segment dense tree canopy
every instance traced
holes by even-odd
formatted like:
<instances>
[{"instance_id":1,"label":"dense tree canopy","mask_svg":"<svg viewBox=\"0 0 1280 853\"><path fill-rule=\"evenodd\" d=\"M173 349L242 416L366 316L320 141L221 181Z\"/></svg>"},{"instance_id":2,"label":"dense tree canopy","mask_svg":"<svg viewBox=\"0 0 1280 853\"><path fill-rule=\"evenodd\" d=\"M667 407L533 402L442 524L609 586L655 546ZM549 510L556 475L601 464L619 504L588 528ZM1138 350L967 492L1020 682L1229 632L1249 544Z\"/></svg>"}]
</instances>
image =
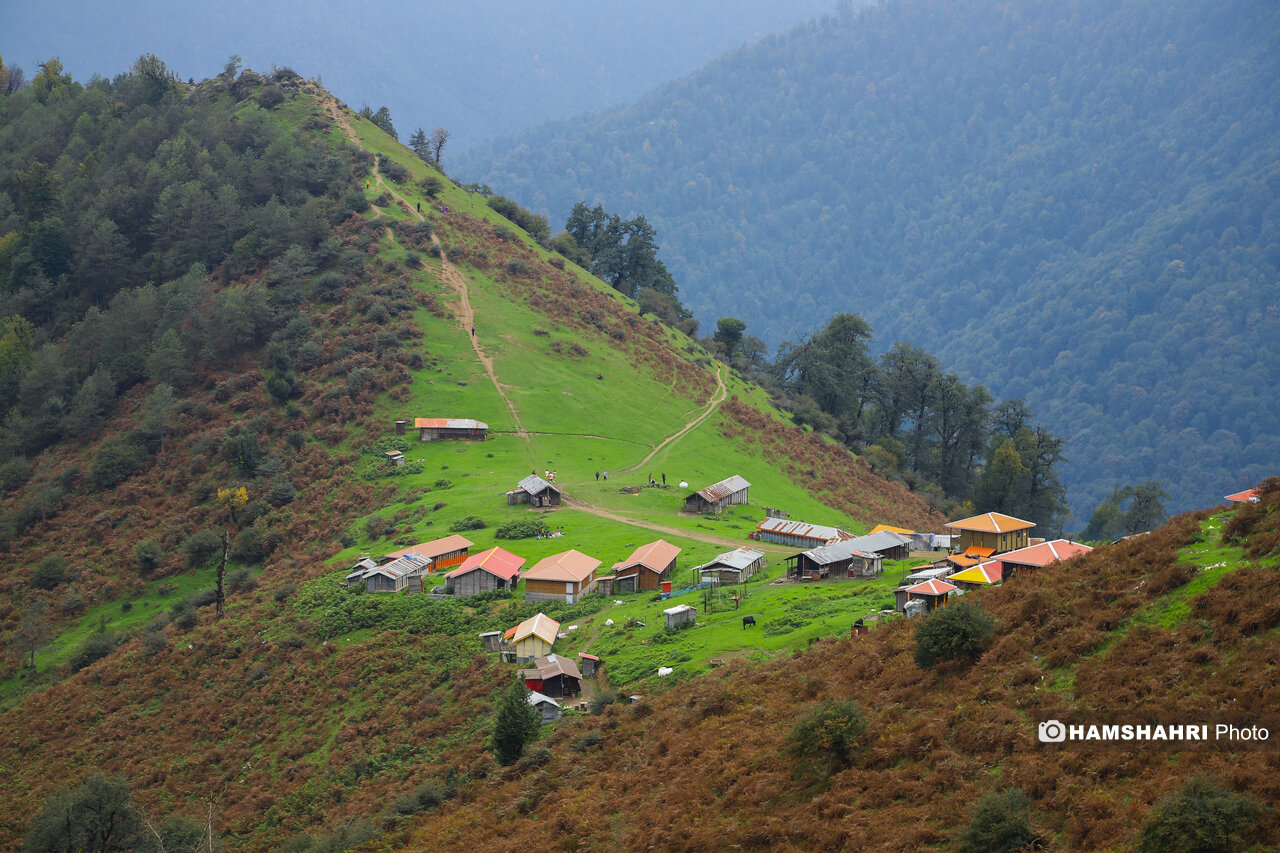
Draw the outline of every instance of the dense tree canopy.
<instances>
[{"instance_id":1,"label":"dense tree canopy","mask_svg":"<svg viewBox=\"0 0 1280 853\"><path fill-rule=\"evenodd\" d=\"M641 209L663 235L663 254L697 317L742 316L770 346L816 327L834 312L857 311L891 339L928 347L949 369L1005 398L1025 398L1054 433L1068 437L1063 475L1082 517L1117 484L1157 479L1169 490L1173 509L1209 504L1280 467L1280 362L1271 343L1280 332L1280 117L1275 108L1280 65L1280 9L1260 0L1223 5L1199 0L1005 4L904 0L822 19L740 50L628 107L546 125L464 155L454 168L554 217L583 197L624 213Z\"/></svg>"}]
</instances>

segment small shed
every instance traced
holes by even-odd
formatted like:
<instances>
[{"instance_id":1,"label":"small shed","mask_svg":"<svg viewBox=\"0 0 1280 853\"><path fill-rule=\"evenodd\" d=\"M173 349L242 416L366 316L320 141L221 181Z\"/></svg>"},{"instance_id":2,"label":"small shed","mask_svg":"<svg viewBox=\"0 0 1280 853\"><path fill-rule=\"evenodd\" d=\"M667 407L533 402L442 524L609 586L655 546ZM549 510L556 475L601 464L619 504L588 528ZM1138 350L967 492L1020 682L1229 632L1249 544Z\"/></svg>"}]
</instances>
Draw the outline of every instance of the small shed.
<instances>
[{"instance_id":1,"label":"small shed","mask_svg":"<svg viewBox=\"0 0 1280 853\"><path fill-rule=\"evenodd\" d=\"M541 720L543 724L554 722L561 716L562 710L560 703L548 696L536 691L531 691L528 698L529 704L539 710L542 716Z\"/></svg>"},{"instance_id":2,"label":"small shed","mask_svg":"<svg viewBox=\"0 0 1280 853\"><path fill-rule=\"evenodd\" d=\"M765 566L766 560L763 552L747 548L738 549L720 554L709 562L695 568L702 582L714 581L723 584L741 583Z\"/></svg>"},{"instance_id":3,"label":"small shed","mask_svg":"<svg viewBox=\"0 0 1280 853\"><path fill-rule=\"evenodd\" d=\"M603 666L603 661L597 656L582 652L578 656L580 663L580 668L582 673L585 678L594 678L597 669Z\"/></svg>"},{"instance_id":4,"label":"small shed","mask_svg":"<svg viewBox=\"0 0 1280 853\"><path fill-rule=\"evenodd\" d=\"M472 419L437 418L415 418L414 427L418 430L421 441L445 440L484 440L487 436L488 424Z\"/></svg>"},{"instance_id":5,"label":"small shed","mask_svg":"<svg viewBox=\"0 0 1280 853\"><path fill-rule=\"evenodd\" d=\"M944 604L949 597L959 591L956 586L945 581L937 580L931 580L917 584L906 589L907 601L922 600L926 610L931 611Z\"/></svg>"},{"instance_id":6,"label":"small shed","mask_svg":"<svg viewBox=\"0 0 1280 853\"><path fill-rule=\"evenodd\" d=\"M446 583L455 596L468 596L500 589L514 589L519 579L519 571L526 559L498 547L468 557L457 569L445 574Z\"/></svg>"},{"instance_id":7,"label":"small shed","mask_svg":"<svg viewBox=\"0 0 1280 853\"><path fill-rule=\"evenodd\" d=\"M414 555L406 555L390 561L369 566L370 560L362 560L347 576L347 585L363 582L368 593L395 592L422 592L422 576L426 571L427 561Z\"/></svg>"},{"instance_id":8,"label":"small shed","mask_svg":"<svg viewBox=\"0 0 1280 853\"><path fill-rule=\"evenodd\" d=\"M740 476L735 475L687 496L684 503L684 509L689 512L702 513L721 513L727 506L749 503L748 492L750 483Z\"/></svg>"},{"instance_id":9,"label":"small shed","mask_svg":"<svg viewBox=\"0 0 1280 853\"><path fill-rule=\"evenodd\" d=\"M762 541L802 548L813 548L855 538L852 534L836 527L810 524L805 522L770 517L763 520L757 527L752 538Z\"/></svg>"},{"instance_id":10,"label":"small shed","mask_svg":"<svg viewBox=\"0 0 1280 853\"><path fill-rule=\"evenodd\" d=\"M509 505L528 504L534 507L560 506L563 501L563 493L559 488L535 474L531 474L519 482L516 489L507 492L507 501Z\"/></svg>"},{"instance_id":11,"label":"small shed","mask_svg":"<svg viewBox=\"0 0 1280 853\"><path fill-rule=\"evenodd\" d=\"M482 641L484 652L500 652L503 632L499 631L484 632L479 635Z\"/></svg>"},{"instance_id":12,"label":"small shed","mask_svg":"<svg viewBox=\"0 0 1280 853\"><path fill-rule=\"evenodd\" d=\"M396 467L402 467L405 463L405 458L403 452L395 450L384 453L389 464Z\"/></svg>"},{"instance_id":13,"label":"small shed","mask_svg":"<svg viewBox=\"0 0 1280 853\"><path fill-rule=\"evenodd\" d=\"M814 549L785 558L788 564L787 573L789 577L805 580L815 580L857 577L872 577L883 572L883 560L878 554L860 550L856 546L857 540L848 540Z\"/></svg>"},{"instance_id":14,"label":"small shed","mask_svg":"<svg viewBox=\"0 0 1280 853\"><path fill-rule=\"evenodd\" d=\"M614 584L616 580L616 575L610 575L606 576L601 576L596 578L596 592L607 597L614 595Z\"/></svg>"},{"instance_id":15,"label":"small shed","mask_svg":"<svg viewBox=\"0 0 1280 853\"><path fill-rule=\"evenodd\" d=\"M613 569L616 578L612 588L618 592L632 592L659 589L662 581L670 580L675 569L677 558L682 549L664 540L657 540L636 549L627 560L614 564Z\"/></svg>"},{"instance_id":16,"label":"small shed","mask_svg":"<svg viewBox=\"0 0 1280 853\"><path fill-rule=\"evenodd\" d=\"M561 655L549 654L544 657L534 659L531 668L520 670L519 676L530 690L539 692L553 698L560 698L580 695L582 675L572 660Z\"/></svg>"},{"instance_id":17,"label":"small shed","mask_svg":"<svg viewBox=\"0 0 1280 853\"><path fill-rule=\"evenodd\" d=\"M852 539L851 543L857 550L877 554L883 558L895 560L908 559L912 545L912 541L905 536L892 531L883 530Z\"/></svg>"},{"instance_id":18,"label":"small shed","mask_svg":"<svg viewBox=\"0 0 1280 853\"><path fill-rule=\"evenodd\" d=\"M691 625L696 621L697 610L690 605L678 605L664 610L663 609L665 628L669 630L677 629Z\"/></svg>"},{"instance_id":19,"label":"small shed","mask_svg":"<svg viewBox=\"0 0 1280 853\"><path fill-rule=\"evenodd\" d=\"M526 662L550 654L558 637L560 623L542 613L538 613L511 629L509 639L515 645L516 662Z\"/></svg>"}]
</instances>

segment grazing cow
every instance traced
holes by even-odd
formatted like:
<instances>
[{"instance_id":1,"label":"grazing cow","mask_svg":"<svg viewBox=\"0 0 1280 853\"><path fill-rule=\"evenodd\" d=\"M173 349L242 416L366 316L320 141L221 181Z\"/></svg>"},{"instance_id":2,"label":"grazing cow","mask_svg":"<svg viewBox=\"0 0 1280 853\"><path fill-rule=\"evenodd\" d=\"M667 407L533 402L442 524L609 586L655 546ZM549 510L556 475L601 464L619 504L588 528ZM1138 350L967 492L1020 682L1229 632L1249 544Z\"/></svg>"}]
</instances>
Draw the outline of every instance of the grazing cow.
<instances>
[{"instance_id":1,"label":"grazing cow","mask_svg":"<svg viewBox=\"0 0 1280 853\"><path fill-rule=\"evenodd\" d=\"M744 630L748 626L756 626L756 621L754 616L744 616L742 620Z\"/></svg>"}]
</instances>

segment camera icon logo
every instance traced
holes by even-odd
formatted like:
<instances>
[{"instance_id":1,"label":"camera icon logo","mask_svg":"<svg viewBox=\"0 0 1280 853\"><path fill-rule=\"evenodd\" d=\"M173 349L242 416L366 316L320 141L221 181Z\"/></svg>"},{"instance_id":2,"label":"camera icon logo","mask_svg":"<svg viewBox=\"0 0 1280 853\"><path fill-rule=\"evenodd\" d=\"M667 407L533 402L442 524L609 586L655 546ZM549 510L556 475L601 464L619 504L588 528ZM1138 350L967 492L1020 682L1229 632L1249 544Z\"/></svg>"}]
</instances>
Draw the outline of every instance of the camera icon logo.
<instances>
[{"instance_id":1,"label":"camera icon logo","mask_svg":"<svg viewBox=\"0 0 1280 853\"><path fill-rule=\"evenodd\" d=\"M1038 724L1038 738L1041 743L1060 743L1065 741L1067 733L1066 726L1057 720L1050 720Z\"/></svg>"}]
</instances>

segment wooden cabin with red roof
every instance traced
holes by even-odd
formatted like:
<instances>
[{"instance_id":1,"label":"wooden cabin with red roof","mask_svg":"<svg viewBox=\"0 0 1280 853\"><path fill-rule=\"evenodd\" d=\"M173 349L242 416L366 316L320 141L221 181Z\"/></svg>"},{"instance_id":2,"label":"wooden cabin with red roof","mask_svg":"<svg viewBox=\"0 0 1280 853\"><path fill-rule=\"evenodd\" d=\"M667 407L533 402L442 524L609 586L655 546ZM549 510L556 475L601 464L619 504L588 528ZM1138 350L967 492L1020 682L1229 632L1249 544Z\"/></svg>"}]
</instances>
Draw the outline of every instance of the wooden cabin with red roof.
<instances>
[{"instance_id":1,"label":"wooden cabin with red roof","mask_svg":"<svg viewBox=\"0 0 1280 853\"><path fill-rule=\"evenodd\" d=\"M991 512L984 514L948 523L944 526L958 534L958 542L952 541L953 550L965 552L974 546L992 549L992 553L1001 553L1026 547L1030 544L1029 539L1029 531L1036 526L1034 522L1019 519L999 513Z\"/></svg>"},{"instance_id":2,"label":"wooden cabin with red roof","mask_svg":"<svg viewBox=\"0 0 1280 853\"><path fill-rule=\"evenodd\" d=\"M636 549L627 560L614 564L613 569L614 578L613 591L620 593L659 589L662 581L667 581L672 578L676 565L677 558L682 549L664 540L657 540Z\"/></svg>"},{"instance_id":3,"label":"wooden cabin with red roof","mask_svg":"<svg viewBox=\"0 0 1280 853\"><path fill-rule=\"evenodd\" d=\"M446 583L456 596L468 596L499 589L514 589L519 579L519 570L527 560L497 546L488 550L469 557L456 569L445 575Z\"/></svg>"}]
</instances>

